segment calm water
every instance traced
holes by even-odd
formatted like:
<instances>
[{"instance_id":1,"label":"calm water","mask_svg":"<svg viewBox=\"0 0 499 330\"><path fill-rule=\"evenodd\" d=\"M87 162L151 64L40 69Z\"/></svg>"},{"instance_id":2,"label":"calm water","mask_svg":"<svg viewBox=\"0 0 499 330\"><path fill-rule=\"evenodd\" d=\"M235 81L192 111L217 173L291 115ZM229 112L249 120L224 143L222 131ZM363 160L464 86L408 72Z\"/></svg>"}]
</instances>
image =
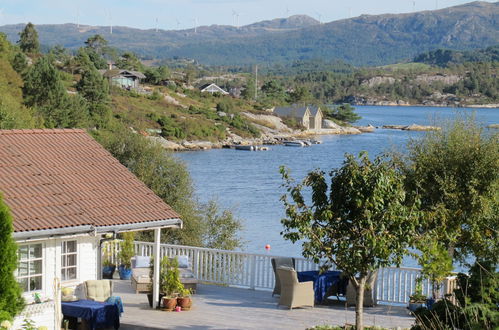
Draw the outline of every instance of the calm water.
<instances>
[{"instance_id":1,"label":"calm water","mask_svg":"<svg viewBox=\"0 0 499 330\"><path fill-rule=\"evenodd\" d=\"M272 146L269 152L252 152L223 149L217 150L177 153L176 155L187 164L193 179L197 196L202 203L215 197L224 208L232 208L243 221L244 229L241 235L245 243L244 252L266 253L264 248L267 243L271 245L271 254L294 256L300 256L300 245L283 240L280 234L282 227L279 220L284 216L283 206L279 199L284 192L281 186L282 182L279 172L279 166L284 165L291 169L292 176L297 179L302 179L309 171L320 168L327 172L331 169L340 166L346 153L358 154L361 150L367 150L372 157L392 147L403 152L408 139L421 137L425 132L413 132L377 129L375 133L367 133L359 135L321 136L322 144L306 148L298 148L279 146ZM413 123L424 125L434 124L436 120L450 119L456 116L456 111L470 113L475 111L477 120L486 124L499 123L499 109L462 109L419 107L366 107L356 107L358 113L363 117L357 124L362 125L371 124L375 126L388 125L409 125Z\"/></svg>"}]
</instances>

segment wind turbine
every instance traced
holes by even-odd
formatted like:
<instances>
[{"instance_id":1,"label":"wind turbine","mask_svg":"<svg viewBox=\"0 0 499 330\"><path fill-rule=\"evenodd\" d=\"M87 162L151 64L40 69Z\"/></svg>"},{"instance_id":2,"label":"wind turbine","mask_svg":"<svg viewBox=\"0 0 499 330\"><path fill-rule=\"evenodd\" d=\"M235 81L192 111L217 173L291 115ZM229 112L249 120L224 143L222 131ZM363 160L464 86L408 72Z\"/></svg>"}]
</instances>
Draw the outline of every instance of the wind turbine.
<instances>
[{"instance_id":1,"label":"wind turbine","mask_svg":"<svg viewBox=\"0 0 499 330\"><path fill-rule=\"evenodd\" d=\"M289 12L290 13L289 7L286 7L286 18L290 17L289 16Z\"/></svg>"},{"instance_id":2,"label":"wind turbine","mask_svg":"<svg viewBox=\"0 0 499 330\"><path fill-rule=\"evenodd\" d=\"M416 9L416 1L413 1L413 10L415 13Z\"/></svg>"},{"instance_id":3,"label":"wind turbine","mask_svg":"<svg viewBox=\"0 0 499 330\"><path fill-rule=\"evenodd\" d=\"M194 32L197 33L198 20L196 17L194 20L194 25L195 23L194 28Z\"/></svg>"},{"instance_id":4,"label":"wind turbine","mask_svg":"<svg viewBox=\"0 0 499 330\"><path fill-rule=\"evenodd\" d=\"M315 12L318 17L319 23L320 24L322 24L322 14L316 11L317 12Z\"/></svg>"},{"instance_id":5,"label":"wind turbine","mask_svg":"<svg viewBox=\"0 0 499 330\"><path fill-rule=\"evenodd\" d=\"M109 15L110 30L110 34L114 33L113 32L113 30L112 19L111 12L110 10Z\"/></svg>"},{"instance_id":6,"label":"wind turbine","mask_svg":"<svg viewBox=\"0 0 499 330\"><path fill-rule=\"evenodd\" d=\"M179 30L180 22L176 17L177 30Z\"/></svg>"},{"instance_id":7,"label":"wind turbine","mask_svg":"<svg viewBox=\"0 0 499 330\"><path fill-rule=\"evenodd\" d=\"M234 10L232 10L233 19L235 24L236 28L239 29L239 23L240 13L239 13Z\"/></svg>"},{"instance_id":8,"label":"wind turbine","mask_svg":"<svg viewBox=\"0 0 499 330\"><path fill-rule=\"evenodd\" d=\"M158 31L158 18L156 18L155 21L156 25L155 26L155 30L157 34Z\"/></svg>"}]
</instances>

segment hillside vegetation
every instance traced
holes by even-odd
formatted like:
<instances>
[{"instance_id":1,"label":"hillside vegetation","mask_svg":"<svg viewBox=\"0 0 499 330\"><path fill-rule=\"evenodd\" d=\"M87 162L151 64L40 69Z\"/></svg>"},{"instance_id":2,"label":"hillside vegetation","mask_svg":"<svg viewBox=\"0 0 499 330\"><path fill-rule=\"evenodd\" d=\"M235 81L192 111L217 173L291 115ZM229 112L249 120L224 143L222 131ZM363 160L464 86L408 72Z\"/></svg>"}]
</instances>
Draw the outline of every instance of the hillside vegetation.
<instances>
[{"instance_id":1,"label":"hillside vegetation","mask_svg":"<svg viewBox=\"0 0 499 330\"><path fill-rule=\"evenodd\" d=\"M359 66L386 65L409 59L423 52L441 48L460 50L468 50L487 47L499 43L499 3L474 2L467 4L438 10L392 15L366 15L322 24L311 18L304 16L298 16L257 23L241 27L213 25L198 28L195 34L194 30L168 31L143 30L124 27L113 27L113 34L109 33L109 27L77 26L73 24L39 26L41 44L51 47L58 44L70 49L76 49L89 37L96 34L104 35L113 47L134 52L145 58L163 58L182 57L194 59L201 63L213 65L271 63L283 63L299 60L322 59L326 60L339 59L351 64ZM19 24L0 27L0 31L6 33L11 41L17 40L17 35L24 26Z\"/></svg>"}]
</instances>

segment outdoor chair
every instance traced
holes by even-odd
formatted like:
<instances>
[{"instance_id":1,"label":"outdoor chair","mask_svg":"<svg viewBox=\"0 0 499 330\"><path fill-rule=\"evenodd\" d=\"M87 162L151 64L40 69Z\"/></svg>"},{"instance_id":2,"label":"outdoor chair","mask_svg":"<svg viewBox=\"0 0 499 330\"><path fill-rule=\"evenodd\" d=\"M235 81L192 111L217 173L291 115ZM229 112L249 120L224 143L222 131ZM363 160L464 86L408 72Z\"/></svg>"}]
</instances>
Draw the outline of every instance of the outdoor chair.
<instances>
[{"instance_id":1,"label":"outdoor chair","mask_svg":"<svg viewBox=\"0 0 499 330\"><path fill-rule=\"evenodd\" d=\"M101 302L105 302L108 298L112 296L113 285L111 280L88 280L84 282L85 297L86 299Z\"/></svg>"},{"instance_id":2,"label":"outdoor chair","mask_svg":"<svg viewBox=\"0 0 499 330\"><path fill-rule=\"evenodd\" d=\"M295 258L289 258L283 257L281 258L273 258L272 257L271 262L275 277L275 282L274 289L272 295L272 296L277 295L275 294L280 295L281 290L281 286L278 273L276 271L277 268L282 266L287 267L291 267L289 268L295 269Z\"/></svg>"},{"instance_id":3,"label":"outdoor chair","mask_svg":"<svg viewBox=\"0 0 499 330\"><path fill-rule=\"evenodd\" d=\"M365 288L364 294L364 298L363 307L372 307L376 305L377 301L376 284L378 272L371 272L368 277ZM346 306L356 306L356 291L353 285L352 281L349 281L346 292Z\"/></svg>"},{"instance_id":4,"label":"outdoor chair","mask_svg":"<svg viewBox=\"0 0 499 330\"><path fill-rule=\"evenodd\" d=\"M287 267L281 267L283 266L277 268L277 273L280 279L281 287L281 292L278 305L282 305L287 306L291 309L296 307L309 306L314 307L314 296L313 281L301 282L298 281L297 273L294 269Z\"/></svg>"}]
</instances>

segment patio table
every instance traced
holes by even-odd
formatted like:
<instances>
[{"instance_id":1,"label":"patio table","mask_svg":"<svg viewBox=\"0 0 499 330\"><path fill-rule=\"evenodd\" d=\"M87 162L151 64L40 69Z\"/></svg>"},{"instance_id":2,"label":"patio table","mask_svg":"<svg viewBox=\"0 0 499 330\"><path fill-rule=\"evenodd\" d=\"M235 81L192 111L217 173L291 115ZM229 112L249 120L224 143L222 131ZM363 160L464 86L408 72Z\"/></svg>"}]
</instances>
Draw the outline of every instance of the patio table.
<instances>
[{"instance_id":1,"label":"patio table","mask_svg":"<svg viewBox=\"0 0 499 330\"><path fill-rule=\"evenodd\" d=\"M328 271L319 275L319 271L303 271L301 272L297 272L299 282L312 281L314 282L314 298L317 303L321 303L326 298L326 295L331 288L336 285L338 289L337 294L346 294L346 285L348 284L348 280L344 281L341 277L341 271Z\"/></svg>"},{"instance_id":2,"label":"patio table","mask_svg":"<svg viewBox=\"0 0 499 330\"><path fill-rule=\"evenodd\" d=\"M120 326L120 322L119 318L120 314L118 307L112 303L98 302L90 300L80 300L72 302L61 302L62 315L69 317L80 318L87 321L90 329L94 330L98 328L109 327L113 326L117 330Z\"/></svg>"}]
</instances>

